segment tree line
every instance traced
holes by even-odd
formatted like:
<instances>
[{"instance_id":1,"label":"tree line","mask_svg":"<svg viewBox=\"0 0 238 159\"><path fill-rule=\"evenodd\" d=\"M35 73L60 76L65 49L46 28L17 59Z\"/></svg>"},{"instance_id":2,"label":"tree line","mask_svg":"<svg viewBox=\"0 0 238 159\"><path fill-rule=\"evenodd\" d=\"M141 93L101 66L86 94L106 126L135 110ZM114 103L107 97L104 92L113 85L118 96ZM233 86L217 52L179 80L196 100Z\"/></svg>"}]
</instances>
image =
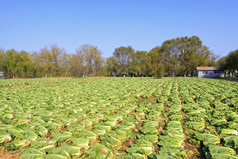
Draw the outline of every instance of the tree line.
<instances>
[{"instance_id":1,"label":"tree line","mask_svg":"<svg viewBox=\"0 0 238 159\"><path fill-rule=\"evenodd\" d=\"M225 70L226 70L226 73L232 76L233 76L238 73L237 71L238 69L238 50L234 50L236 51L232 51L226 56L225 56L218 60L218 64Z\"/></svg>"},{"instance_id":2,"label":"tree line","mask_svg":"<svg viewBox=\"0 0 238 159\"><path fill-rule=\"evenodd\" d=\"M112 56L105 58L102 56L102 52L95 46L87 44L83 45L77 49L75 53L67 53L65 49L61 48L56 45L52 45L48 47L43 48L38 52L29 53L25 51L21 51L19 52L13 49L6 51L2 49L0 51L0 70L4 70L6 78L51 77L73 77L100 76L128 76L132 77L139 76L161 77L168 76L192 76L197 66L217 66L218 64L216 61L217 58L215 54L211 53L207 46L203 45L201 40L196 35L191 37L180 37L168 40L162 43L162 45L152 48L149 52L145 51L136 51L130 46L122 46L115 49Z\"/></svg>"},{"instance_id":3,"label":"tree line","mask_svg":"<svg viewBox=\"0 0 238 159\"><path fill-rule=\"evenodd\" d=\"M27 53L26 51L22 51L18 52L13 49L5 51L1 49L0 52L0 70L3 70L7 78L13 78L18 77L16 78L47 77L60 77L75 76L79 77L86 76L103 76L104 74L103 69L104 71L104 58L102 57L102 53L97 47L90 45L86 44L77 49L75 54L71 54L66 52L64 48L61 48L56 45L51 45L50 47L46 47L42 48L39 52Z\"/></svg>"}]
</instances>

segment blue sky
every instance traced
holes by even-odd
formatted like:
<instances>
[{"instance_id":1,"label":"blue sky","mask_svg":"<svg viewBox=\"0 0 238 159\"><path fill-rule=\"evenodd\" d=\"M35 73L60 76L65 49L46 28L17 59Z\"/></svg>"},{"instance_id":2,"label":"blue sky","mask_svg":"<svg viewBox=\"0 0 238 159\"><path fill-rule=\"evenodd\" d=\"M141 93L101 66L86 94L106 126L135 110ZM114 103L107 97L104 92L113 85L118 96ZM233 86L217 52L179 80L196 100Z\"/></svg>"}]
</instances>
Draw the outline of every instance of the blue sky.
<instances>
[{"instance_id":1,"label":"blue sky","mask_svg":"<svg viewBox=\"0 0 238 159\"><path fill-rule=\"evenodd\" d=\"M144 50L148 51L154 47L159 46L166 40L183 36L191 36L196 35L202 40L204 45L208 46L213 52L221 57L226 55L231 51L238 49L238 8L238 0L168 0L170 1L162 0L0 0L0 47L6 50L13 48L19 51L24 50L29 52L38 51L43 47L55 44L66 49L68 53L74 53L76 48L84 44L91 44L97 46L103 53L103 57L109 57L117 47L130 45L136 50Z\"/></svg>"}]
</instances>

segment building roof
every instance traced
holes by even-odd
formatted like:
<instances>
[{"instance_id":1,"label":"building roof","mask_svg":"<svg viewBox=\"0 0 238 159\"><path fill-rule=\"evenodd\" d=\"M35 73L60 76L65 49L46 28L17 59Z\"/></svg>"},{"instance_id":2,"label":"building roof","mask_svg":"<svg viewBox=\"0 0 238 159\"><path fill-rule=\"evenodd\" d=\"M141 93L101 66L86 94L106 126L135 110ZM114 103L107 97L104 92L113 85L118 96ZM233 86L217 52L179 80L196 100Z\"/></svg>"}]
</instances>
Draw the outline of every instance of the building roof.
<instances>
[{"instance_id":1,"label":"building roof","mask_svg":"<svg viewBox=\"0 0 238 159\"><path fill-rule=\"evenodd\" d=\"M196 67L196 70L199 71L218 71L223 70L219 67Z\"/></svg>"}]
</instances>

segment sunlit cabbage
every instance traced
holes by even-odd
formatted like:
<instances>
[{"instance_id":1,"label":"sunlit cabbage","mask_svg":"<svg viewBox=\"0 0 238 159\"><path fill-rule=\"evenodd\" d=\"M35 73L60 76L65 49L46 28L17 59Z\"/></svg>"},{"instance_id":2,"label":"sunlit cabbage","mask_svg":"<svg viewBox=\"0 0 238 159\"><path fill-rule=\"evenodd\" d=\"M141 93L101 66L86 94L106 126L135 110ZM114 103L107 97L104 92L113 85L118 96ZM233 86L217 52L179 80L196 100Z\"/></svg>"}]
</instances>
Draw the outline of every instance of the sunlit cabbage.
<instances>
[{"instance_id":1,"label":"sunlit cabbage","mask_svg":"<svg viewBox=\"0 0 238 159\"><path fill-rule=\"evenodd\" d=\"M232 136L234 135L225 137L224 136L225 146L236 149L238 148L238 136Z\"/></svg>"},{"instance_id":2,"label":"sunlit cabbage","mask_svg":"<svg viewBox=\"0 0 238 159\"><path fill-rule=\"evenodd\" d=\"M21 154L19 158L20 159L45 159L45 153L44 153L39 150L33 148L29 148L29 149L24 150Z\"/></svg>"},{"instance_id":3,"label":"sunlit cabbage","mask_svg":"<svg viewBox=\"0 0 238 159\"><path fill-rule=\"evenodd\" d=\"M154 150L153 144L144 140L140 140L138 141L134 144L130 145L132 146L126 149L127 152L132 154L135 153L139 153L137 152L144 154L144 155L148 155L152 153Z\"/></svg>"},{"instance_id":4,"label":"sunlit cabbage","mask_svg":"<svg viewBox=\"0 0 238 159\"><path fill-rule=\"evenodd\" d=\"M113 158L113 155L112 150L111 150L105 146L101 144L97 143L97 144L92 145L88 152L87 153L86 158L91 159L98 159Z\"/></svg>"},{"instance_id":5,"label":"sunlit cabbage","mask_svg":"<svg viewBox=\"0 0 238 159\"><path fill-rule=\"evenodd\" d=\"M72 157L77 157L81 156L82 152L82 147L78 146L74 146L64 143L61 145L61 148L68 152Z\"/></svg>"},{"instance_id":6,"label":"sunlit cabbage","mask_svg":"<svg viewBox=\"0 0 238 159\"><path fill-rule=\"evenodd\" d=\"M79 138L73 137L72 136L71 141L73 144L73 145L81 147L86 149L89 148L89 139L85 138Z\"/></svg>"},{"instance_id":7,"label":"sunlit cabbage","mask_svg":"<svg viewBox=\"0 0 238 159\"><path fill-rule=\"evenodd\" d=\"M199 131L203 131L205 126L204 122L200 121L202 122L187 122L187 125L192 129Z\"/></svg>"},{"instance_id":8,"label":"sunlit cabbage","mask_svg":"<svg viewBox=\"0 0 238 159\"><path fill-rule=\"evenodd\" d=\"M236 130L230 129L222 129L221 131L221 135L238 135L238 132Z\"/></svg>"},{"instance_id":9,"label":"sunlit cabbage","mask_svg":"<svg viewBox=\"0 0 238 159\"><path fill-rule=\"evenodd\" d=\"M52 149L46 156L46 159L70 159L71 158L69 153L63 148L61 147L56 148Z\"/></svg>"},{"instance_id":10,"label":"sunlit cabbage","mask_svg":"<svg viewBox=\"0 0 238 159\"><path fill-rule=\"evenodd\" d=\"M158 145L164 146L168 146L181 147L183 142L184 138L179 136L160 136L159 140Z\"/></svg>"},{"instance_id":11,"label":"sunlit cabbage","mask_svg":"<svg viewBox=\"0 0 238 159\"><path fill-rule=\"evenodd\" d=\"M237 158L238 156L235 156L236 153L235 150L231 149L231 148L218 145L209 145L208 150L209 148L209 154L207 154L208 158L222 158L220 157L226 158L230 158L228 159L232 158L231 159L236 157Z\"/></svg>"},{"instance_id":12,"label":"sunlit cabbage","mask_svg":"<svg viewBox=\"0 0 238 159\"><path fill-rule=\"evenodd\" d=\"M39 135L43 137L47 135L48 131L48 129L47 129L43 126L41 125L39 125L35 127L35 132L39 134Z\"/></svg>"},{"instance_id":13,"label":"sunlit cabbage","mask_svg":"<svg viewBox=\"0 0 238 159\"><path fill-rule=\"evenodd\" d=\"M32 148L43 151L48 151L52 150L55 146L55 144L51 144L50 142L44 141L32 141L31 144L31 148Z\"/></svg>"},{"instance_id":14,"label":"sunlit cabbage","mask_svg":"<svg viewBox=\"0 0 238 159\"><path fill-rule=\"evenodd\" d=\"M52 135L53 139L57 140L59 142L63 142L70 139L72 135L72 133L65 131L55 131Z\"/></svg>"},{"instance_id":15,"label":"sunlit cabbage","mask_svg":"<svg viewBox=\"0 0 238 159\"><path fill-rule=\"evenodd\" d=\"M27 139L17 139L12 142L16 148L22 148L26 147L30 145L31 141Z\"/></svg>"},{"instance_id":16,"label":"sunlit cabbage","mask_svg":"<svg viewBox=\"0 0 238 159\"><path fill-rule=\"evenodd\" d=\"M139 139L141 139L152 142L152 143L156 143L157 142L159 137L157 136L159 135L148 134L146 135L141 135L140 134Z\"/></svg>"},{"instance_id":17,"label":"sunlit cabbage","mask_svg":"<svg viewBox=\"0 0 238 159\"><path fill-rule=\"evenodd\" d=\"M11 135L3 131L0 131L0 143L8 142L12 140L12 137L10 136Z\"/></svg>"},{"instance_id":18,"label":"sunlit cabbage","mask_svg":"<svg viewBox=\"0 0 238 159\"><path fill-rule=\"evenodd\" d=\"M90 140L91 141L93 141L97 139L97 134L89 130L84 130L82 131L78 134L75 135L75 137L82 138L86 138Z\"/></svg>"},{"instance_id":19,"label":"sunlit cabbage","mask_svg":"<svg viewBox=\"0 0 238 159\"><path fill-rule=\"evenodd\" d=\"M117 138L110 135L105 135L107 136L102 137L102 139L101 139L103 144L108 147L111 147L112 145L113 149L118 150L121 148L122 142L118 139Z\"/></svg>"},{"instance_id":20,"label":"sunlit cabbage","mask_svg":"<svg viewBox=\"0 0 238 159\"><path fill-rule=\"evenodd\" d=\"M216 136L211 134L207 134L205 133L201 134L197 133L197 135L196 135L199 140L203 141L204 146L205 145L212 144L219 144L220 142L220 138Z\"/></svg>"}]
</instances>

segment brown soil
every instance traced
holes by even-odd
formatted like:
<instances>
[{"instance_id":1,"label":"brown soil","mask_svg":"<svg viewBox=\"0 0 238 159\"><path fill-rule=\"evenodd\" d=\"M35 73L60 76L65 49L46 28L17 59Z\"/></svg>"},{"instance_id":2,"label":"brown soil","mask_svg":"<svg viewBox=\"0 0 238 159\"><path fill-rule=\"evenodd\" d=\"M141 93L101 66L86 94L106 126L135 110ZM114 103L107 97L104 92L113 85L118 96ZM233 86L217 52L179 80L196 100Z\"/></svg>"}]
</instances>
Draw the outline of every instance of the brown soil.
<instances>
[{"instance_id":1,"label":"brown soil","mask_svg":"<svg viewBox=\"0 0 238 159\"><path fill-rule=\"evenodd\" d=\"M138 102L136 104L138 105L143 102L148 101L153 104L157 103L157 101L159 97L155 97L151 96L147 98L143 98L139 97L137 98Z\"/></svg>"},{"instance_id":2,"label":"brown soil","mask_svg":"<svg viewBox=\"0 0 238 159\"><path fill-rule=\"evenodd\" d=\"M84 118L82 115L79 120L78 121L78 122L82 122ZM100 118L100 120L101 120L101 119Z\"/></svg>"},{"instance_id":3,"label":"brown soil","mask_svg":"<svg viewBox=\"0 0 238 159\"><path fill-rule=\"evenodd\" d=\"M122 143L123 146L128 147L132 144L136 142L138 140L134 139L129 139L125 141Z\"/></svg>"},{"instance_id":4,"label":"brown soil","mask_svg":"<svg viewBox=\"0 0 238 159\"><path fill-rule=\"evenodd\" d=\"M94 140L89 143L89 145L95 144L100 142L101 141L100 137L96 137L98 138Z\"/></svg>"},{"instance_id":5,"label":"brown soil","mask_svg":"<svg viewBox=\"0 0 238 159\"><path fill-rule=\"evenodd\" d=\"M165 105L164 103L164 109L166 112L169 108L169 106L167 102Z\"/></svg>"},{"instance_id":6,"label":"brown soil","mask_svg":"<svg viewBox=\"0 0 238 159\"><path fill-rule=\"evenodd\" d=\"M91 81L95 81L97 79L88 79L86 80L79 80L83 82Z\"/></svg>"},{"instance_id":7,"label":"brown soil","mask_svg":"<svg viewBox=\"0 0 238 159\"><path fill-rule=\"evenodd\" d=\"M163 122L159 125L158 131L160 135L161 134L163 130L165 125L165 121L161 121Z\"/></svg>"},{"instance_id":8,"label":"brown soil","mask_svg":"<svg viewBox=\"0 0 238 159\"><path fill-rule=\"evenodd\" d=\"M100 123L104 121L104 119L99 119L98 123Z\"/></svg>"},{"instance_id":9,"label":"brown soil","mask_svg":"<svg viewBox=\"0 0 238 159\"><path fill-rule=\"evenodd\" d=\"M20 155L19 151L12 151L0 150L0 159L17 159Z\"/></svg>"},{"instance_id":10,"label":"brown soil","mask_svg":"<svg viewBox=\"0 0 238 159\"><path fill-rule=\"evenodd\" d=\"M163 114L159 114L161 115L159 116L167 121L169 120L168 116L164 116Z\"/></svg>"},{"instance_id":11,"label":"brown soil","mask_svg":"<svg viewBox=\"0 0 238 159\"><path fill-rule=\"evenodd\" d=\"M134 134L138 132L142 127L143 123L143 121L141 121L134 127L136 128L132 130L133 135Z\"/></svg>"},{"instance_id":12,"label":"brown soil","mask_svg":"<svg viewBox=\"0 0 238 159\"><path fill-rule=\"evenodd\" d=\"M51 139L52 139L52 135L49 131L46 136L46 138Z\"/></svg>"},{"instance_id":13,"label":"brown soil","mask_svg":"<svg viewBox=\"0 0 238 159\"><path fill-rule=\"evenodd\" d=\"M122 146L120 150L117 151L120 153L126 153L126 148L129 147L129 146L137 141L137 139L129 139L125 141L122 143Z\"/></svg>"},{"instance_id":14,"label":"brown soil","mask_svg":"<svg viewBox=\"0 0 238 159\"><path fill-rule=\"evenodd\" d=\"M152 104L157 103L158 97L150 97L149 96L148 101L152 103Z\"/></svg>"},{"instance_id":15,"label":"brown soil","mask_svg":"<svg viewBox=\"0 0 238 159\"><path fill-rule=\"evenodd\" d=\"M66 125L64 124L63 126L59 128L60 130L65 131L69 131Z\"/></svg>"},{"instance_id":16,"label":"brown soil","mask_svg":"<svg viewBox=\"0 0 238 159\"><path fill-rule=\"evenodd\" d=\"M122 125L122 123L123 125L122 120L120 120L116 123L119 125Z\"/></svg>"},{"instance_id":17,"label":"brown soil","mask_svg":"<svg viewBox=\"0 0 238 159\"><path fill-rule=\"evenodd\" d=\"M189 140L192 138L188 138L184 137L186 138L184 141L183 146L185 150L189 151L189 150L193 152L193 154L191 154L187 155L189 159L201 159L205 158L204 155L203 151L202 151L201 147L198 147L189 143Z\"/></svg>"}]
</instances>

